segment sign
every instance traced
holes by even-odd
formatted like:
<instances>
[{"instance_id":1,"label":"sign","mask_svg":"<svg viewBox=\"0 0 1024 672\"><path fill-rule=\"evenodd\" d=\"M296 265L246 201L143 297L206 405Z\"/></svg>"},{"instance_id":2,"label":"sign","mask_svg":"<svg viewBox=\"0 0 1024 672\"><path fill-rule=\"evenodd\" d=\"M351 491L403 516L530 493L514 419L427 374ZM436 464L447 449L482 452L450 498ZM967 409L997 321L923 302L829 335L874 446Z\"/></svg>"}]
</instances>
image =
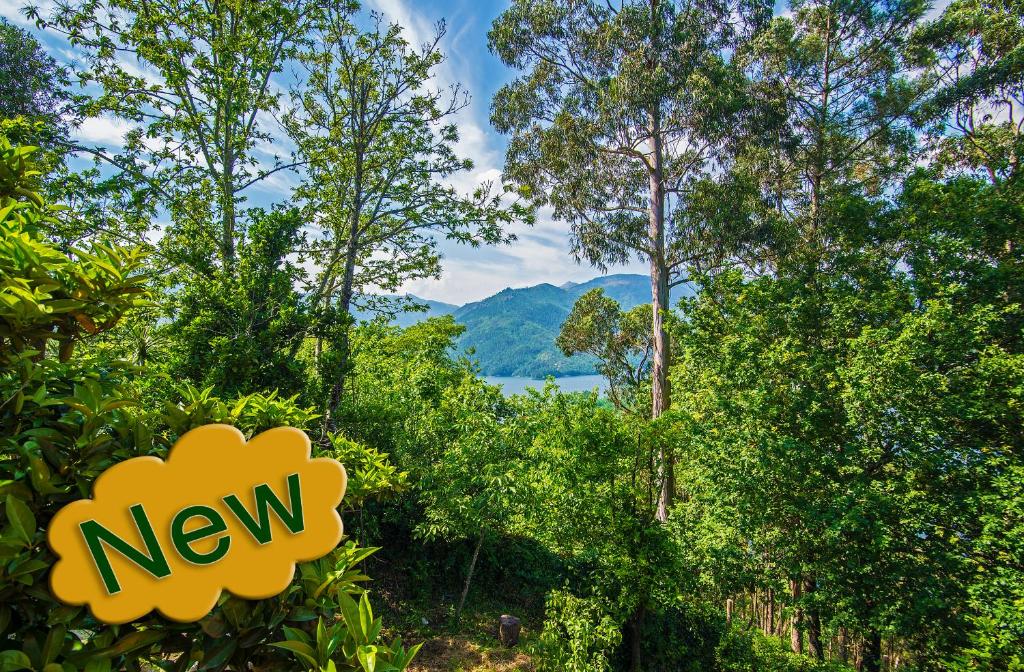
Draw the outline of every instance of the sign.
<instances>
[{"instance_id":1,"label":"sign","mask_svg":"<svg viewBox=\"0 0 1024 672\"><path fill-rule=\"evenodd\" d=\"M197 621L209 613L224 590L244 599L269 598L285 590L293 578L296 563L320 558L336 548L343 535L342 521L337 510L346 488L346 474L341 464L329 458L312 459L309 438L300 430L287 427L265 431L247 442L239 430L226 425L205 425L183 435L172 448L166 461L151 456L129 459L108 469L95 481L92 499L71 502L54 515L48 530L48 542L59 559L51 571L51 589L58 599L70 605L87 605L98 620L112 624L134 621L155 609L168 618L183 622Z\"/></svg>"}]
</instances>

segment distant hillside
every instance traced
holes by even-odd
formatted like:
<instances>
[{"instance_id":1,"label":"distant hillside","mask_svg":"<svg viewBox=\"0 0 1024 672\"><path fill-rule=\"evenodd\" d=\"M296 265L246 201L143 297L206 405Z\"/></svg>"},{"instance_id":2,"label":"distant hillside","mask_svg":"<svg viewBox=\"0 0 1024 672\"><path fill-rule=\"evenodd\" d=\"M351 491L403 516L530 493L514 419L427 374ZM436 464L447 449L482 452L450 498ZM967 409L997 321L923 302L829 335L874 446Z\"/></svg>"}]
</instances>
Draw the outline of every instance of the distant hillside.
<instances>
[{"instance_id":1,"label":"distant hillside","mask_svg":"<svg viewBox=\"0 0 1024 672\"><path fill-rule=\"evenodd\" d=\"M410 326L422 320L432 317L437 317L445 315L452 314L458 310L459 306L438 301L412 296L410 297L418 304L426 305L427 309L426 312L409 312L401 313L395 317L394 323L403 328Z\"/></svg>"},{"instance_id":2,"label":"distant hillside","mask_svg":"<svg viewBox=\"0 0 1024 672\"><path fill-rule=\"evenodd\" d=\"M540 377L548 375L568 375L594 373L593 359L583 357L565 358L555 345L554 341L576 298L568 291L549 284L542 284L533 287L518 289L506 289L479 302L468 304L454 313L455 320L467 327L458 344L463 350L472 348L485 375L494 375Z\"/></svg>"},{"instance_id":3,"label":"distant hillside","mask_svg":"<svg viewBox=\"0 0 1024 672\"><path fill-rule=\"evenodd\" d=\"M426 306L426 312L414 311L400 313L393 319L392 323L403 328L410 326L430 317L437 317L454 313L460 307L456 305L419 297L412 295L407 296L417 304ZM353 317L358 321L368 321L377 317L377 313L369 310L357 310L353 311Z\"/></svg>"},{"instance_id":4,"label":"distant hillside","mask_svg":"<svg viewBox=\"0 0 1024 672\"><path fill-rule=\"evenodd\" d=\"M561 326L578 297L594 288L601 288L625 310L650 301L650 287L648 278L642 275L619 274L598 277L583 283L568 282L559 287L547 283L525 288L506 289L485 299L459 307L449 304L413 297L417 302L428 305L428 312L403 313L394 322L405 327L429 317L450 314L467 328L458 343L459 350L472 349L484 375L541 377L591 374L595 372L594 359L588 356L565 357L554 344ZM361 320L371 317L360 315Z\"/></svg>"}]
</instances>

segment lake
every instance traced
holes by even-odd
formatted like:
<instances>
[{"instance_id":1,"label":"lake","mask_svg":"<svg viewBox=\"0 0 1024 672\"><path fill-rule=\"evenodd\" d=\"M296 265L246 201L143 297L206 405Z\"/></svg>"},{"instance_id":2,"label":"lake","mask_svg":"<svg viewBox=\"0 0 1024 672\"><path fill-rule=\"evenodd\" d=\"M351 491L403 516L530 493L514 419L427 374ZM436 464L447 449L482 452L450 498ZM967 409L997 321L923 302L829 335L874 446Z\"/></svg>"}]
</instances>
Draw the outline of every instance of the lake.
<instances>
[{"instance_id":1,"label":"lake","mask_svg":"<svg viewBox=\"0 0 1024 672\"><path fill-rule=\"evenodd\" d=\"M484 380L489 384L502 386L503 395L523 394L528 387L539 389L543 389L546 381L542 379L535 379L526 377L508 376L485 376ZM600 392L605 392L607 385L605 379L600 375L590 375L568 376L553 379L563 392L590 391L597 387Z\"/></svg>"}]
</instances>

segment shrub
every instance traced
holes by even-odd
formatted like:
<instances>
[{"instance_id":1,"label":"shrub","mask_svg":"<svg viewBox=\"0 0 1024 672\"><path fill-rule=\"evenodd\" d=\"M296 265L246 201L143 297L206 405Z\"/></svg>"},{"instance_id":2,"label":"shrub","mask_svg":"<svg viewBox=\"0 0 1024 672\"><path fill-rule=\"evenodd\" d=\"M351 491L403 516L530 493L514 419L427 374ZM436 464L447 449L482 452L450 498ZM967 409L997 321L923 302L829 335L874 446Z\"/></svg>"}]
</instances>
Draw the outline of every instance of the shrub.
<instances>
[{"instance_id":1,"label":"shrub","mask_svg":"<svg viewBox=\"0 0 1024 672\"><path fill-rule=\"evenodd\" d=\"M621 622L605 611L599 600L577 597L564 591L554 591L548 595L546 606L546 618L538 644L539 654L538 667L539 671L592 672L603 672L612 669L611 660L622 639Z\"/></svg>"},{"instance_id":2,"label":"shrub","mask_svg":"<svg viewBox=\"0 0 1024 672\"><path fill-rule=\"evenodd\" d=\"M418 649L378 643L382 624L372 614L362 583L368 580L356 566L375 549L360 549L350 541L321 560L301 566L291 588L275 598L247 602L224 593L214 611L197 624L170 623L156 614L127 625L109 626L95 621L85 608L58 604L47 590L47 571L55 560L44 541L46 527L57 510L70 501L89 496L95 477L118 461L141 455L164 456L179 434L211 421L233 424L249 435L284 423L302 427L317 416L272 392L222 401L212 389L180 388L182 399L150 410L126 392L125 381L146 372L120 363L75 357L76 347L87 338L113 328L126 312L148 303L143 254L138 250L97 243L88 250L62 250L42 237L41 226L53 212L32 189L31 148L12 146L0 135L0 529L0 650L0 671L140 670L142 661L165 670L244 668L257 659L264 669L295 669L281 649L301 654L309 632L329 632L324 654L302 662L317 670L402 670ZM344 458L350 465L350 487L361 499L383 493L404 480L379 452L330 436L326 448L317 448L317 455Z\"/></svg>"}]
</instances>

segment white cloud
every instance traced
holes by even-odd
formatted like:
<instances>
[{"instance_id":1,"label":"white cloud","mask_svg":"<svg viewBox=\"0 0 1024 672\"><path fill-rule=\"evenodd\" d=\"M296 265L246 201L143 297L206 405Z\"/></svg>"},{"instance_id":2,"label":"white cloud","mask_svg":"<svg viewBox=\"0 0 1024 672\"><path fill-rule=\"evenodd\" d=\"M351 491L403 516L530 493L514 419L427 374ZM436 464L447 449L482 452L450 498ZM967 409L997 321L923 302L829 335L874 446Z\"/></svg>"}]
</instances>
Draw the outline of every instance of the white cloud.
<instances>
[{"instance_id":1,"label":"white cloud","mask_svg":"<svg viewBox=\"0 0 1024 672\"><path fill-rule=\"evenodd\" d=\"M402 289L416 295L459 304L479 300L507 287L522 287L547 282L558 286L569 280L580 281L592 278L600 272L585 262L578 264L569 253L569 226L552 218L550 212L539 212L534 228L516 224L510 230L519 237L513 244L493 249L468 248L445 245L442 279L415 280ZM459 130L458 153L473 160L474 169L455 176L448 182L462 193L468 193L484 182L499 184L503 165L503 153L500 140L489 124L489 100L473 98L454 120ZM472 91L480 89L472 79L474 63L460 56L467 51L458 47L468 33L468 22L448 24L448 32L441 46L447 58L435 72L431 84L435 88L446 88L458 83ZM434 25L411 0L369 0L368 7L380 12L389 20L402 26L410 44L421 44L433 36ZM633 263L612 272L646 272L646 266ZM470 51L477 57L475 45Z\"/></svg>"},{"instance_id":2,"label":"white cloud","mask_svg":"<svg viewBox=\"0 0 1024 672\"><path fill-rule=\"evenodd\" d=\"M132 130L133 126L130 122L122 119L112 119L108 117L95 117L84 120L77 131L78 139L88 142L113 147L119 147L123 145L125 134Z\"/></svg>"}]
</instances>

